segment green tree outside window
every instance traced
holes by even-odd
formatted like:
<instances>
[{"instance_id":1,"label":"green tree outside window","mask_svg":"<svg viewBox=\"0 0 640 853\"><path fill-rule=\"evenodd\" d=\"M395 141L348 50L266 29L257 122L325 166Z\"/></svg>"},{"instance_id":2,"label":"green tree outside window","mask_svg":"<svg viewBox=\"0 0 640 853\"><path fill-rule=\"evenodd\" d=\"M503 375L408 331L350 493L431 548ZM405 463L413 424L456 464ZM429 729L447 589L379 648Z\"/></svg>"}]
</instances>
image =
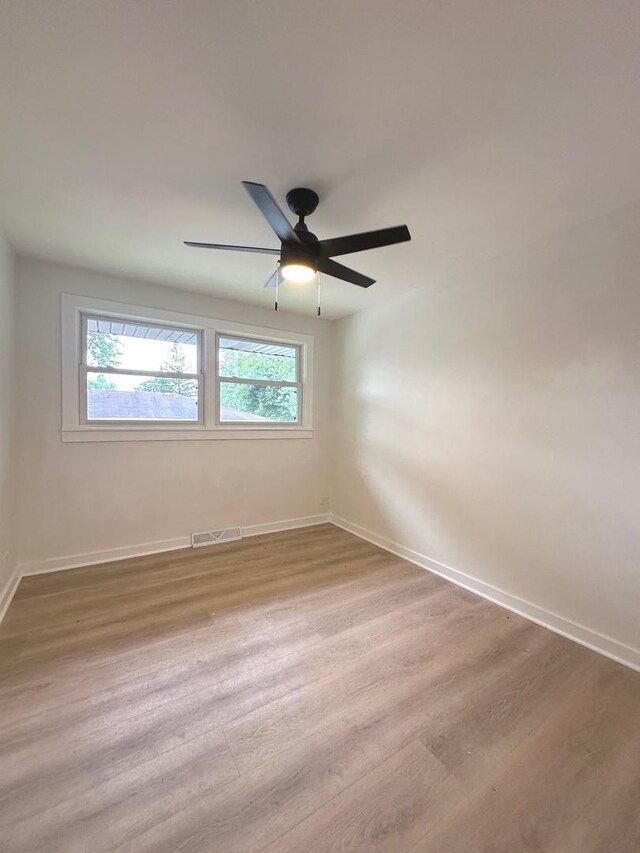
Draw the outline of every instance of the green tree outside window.
<instances>
[{"instance_id":1,"label":"green tree outside window","mask_svg":"<svg viewBox=\"0 0 640 853\"><path fill-rule=\"evenodd\" d=\"M141 383L136 387L135 391L158 392L167 394L174 393L193 398L197 398L197 382L192 379L185 379L177 377L156 377ZM160 369L171 373L183 373L187 372L186 356L177 343L173 343L167 360L162 363Z\"/></svg>"},{"instance_id":2,"label":"green tree outside window","mask_svg":"<svg viewBox=\"0 0 640 853\"><path fill-rule=\"evenodd\" d=\"M90 365L102 367L116 367L120 364L121 346L115 335L108 333L90 331L87 335L87 345L88 361ZM107 380L104 374L99 374L94 378L88 379L87 388L94 390L116 390L116 384Z\"/></svg>"}]
</instances>

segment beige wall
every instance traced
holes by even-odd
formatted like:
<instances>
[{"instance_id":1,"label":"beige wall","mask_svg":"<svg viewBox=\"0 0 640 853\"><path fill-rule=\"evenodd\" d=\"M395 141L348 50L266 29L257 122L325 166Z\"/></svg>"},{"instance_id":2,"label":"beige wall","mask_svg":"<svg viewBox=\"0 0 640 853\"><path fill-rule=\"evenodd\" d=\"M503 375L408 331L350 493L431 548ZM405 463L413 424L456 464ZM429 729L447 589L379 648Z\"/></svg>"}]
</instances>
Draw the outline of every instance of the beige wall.
<instances>
[{"instance_id":1,"label":"beige wall","mask_svg":"<svg viewBox=\"0 0 640 853\"><path fill-rule=\"evenodd\" d=\"M334 501L335 513L369 530L638 650L640 643L640 205L573 230L545 244L487 263L455 281L437 282L387 305L339 322L339 333L340 425Z\"/></svg>"},{"instance_id":2,"label":"beige wall","mask_svg":"<svg viewBox=\"0 0 640 853\"><path fill-rule=\"evenodd\" d=\"M13 576L16 560L16 547L15 534L16 524L17 492L15 432L15 397L14 393L16 301L12 251L0 229L0 607L8 584Z\"/></svg>"},{"instance_id":3,"label":"beige wall","mask_svg":"<svg viewBox=\"0 0 640 853\"><path fill-rule=\"evenodd\" d=\"M288 315L177 290L25 258L18 258L16 268L19 285L21 498L19 554L21 564L167 540L218 527L258 524L321 513L320 498L330 495L328 457L330 445L328 399L335 324L312 317ZM313 439L138 442L63 444L60 437L61 413L60 294L66 292L314 334L315 365L314 434Z\"/></svg>"}]
</instances>

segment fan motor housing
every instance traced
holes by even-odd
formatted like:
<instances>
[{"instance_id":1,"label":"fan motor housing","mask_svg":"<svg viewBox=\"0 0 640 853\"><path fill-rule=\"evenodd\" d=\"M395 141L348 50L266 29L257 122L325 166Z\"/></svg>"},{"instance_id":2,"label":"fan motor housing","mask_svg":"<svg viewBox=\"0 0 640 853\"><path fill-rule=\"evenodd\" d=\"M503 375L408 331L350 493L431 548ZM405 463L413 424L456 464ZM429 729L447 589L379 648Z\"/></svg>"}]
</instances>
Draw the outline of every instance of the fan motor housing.
<instances>
[{"instance_id":1,"label":"fan motor housing","mask_svg":"<svg viewBox=\"0 0 640 853\"><path fill-rule=\"evenodd\" d=\"M317 263L321 253L314 235L314 241L302 246L290 243L282 244L280 259L282 265L289 264L301 264L307 266L313 265L317 270Z\"/></svg>"}]
</instances>

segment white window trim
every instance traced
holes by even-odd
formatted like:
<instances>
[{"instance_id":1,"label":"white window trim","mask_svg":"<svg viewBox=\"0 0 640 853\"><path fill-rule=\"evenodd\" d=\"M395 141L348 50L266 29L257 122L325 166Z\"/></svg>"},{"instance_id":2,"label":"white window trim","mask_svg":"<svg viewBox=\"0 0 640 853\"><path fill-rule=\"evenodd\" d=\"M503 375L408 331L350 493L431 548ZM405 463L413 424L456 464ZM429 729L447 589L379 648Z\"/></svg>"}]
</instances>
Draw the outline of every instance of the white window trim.
<instances>
[{"instance_id":1,"label":"white window trim","mask_svg":"<svg viewBox=\"0 0 640 853\"><path fill-rule=\"evenodd\" d=\"M268 328L153 308L62 293L62 419L61 438L65 442L110 441L244 439L288 439L313 437L313 336L292 331ZM202 423L176 424L162 424L82 423L79 372L82 360L80 327L82 315L94 313L107 317L111 316L139 322L154 322L201 332L204 375ZM262 424L219 423L217 418L218 390L216 342L218 334L270 341L298 346L300 355L299 367L302 386L300 423L288 425L268 423Z\"/></svg>"}]
</instances>

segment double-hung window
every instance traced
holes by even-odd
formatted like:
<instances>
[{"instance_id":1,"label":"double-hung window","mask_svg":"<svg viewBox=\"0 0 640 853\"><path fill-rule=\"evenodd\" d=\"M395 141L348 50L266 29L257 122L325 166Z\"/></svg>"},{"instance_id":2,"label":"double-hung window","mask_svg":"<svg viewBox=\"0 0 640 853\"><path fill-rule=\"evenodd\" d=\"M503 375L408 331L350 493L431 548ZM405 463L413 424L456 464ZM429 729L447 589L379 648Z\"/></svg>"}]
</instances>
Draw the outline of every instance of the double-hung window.
<instances>
[{"instance_id":1,"label":"double-hung window","mask_svg":"<svg viewBox=\"0 0 640 853\"><path fill-rule=\"evenodd\" d=\"M81 421L86 424L131 422L138 424L148 422L177 423L202 423L203 382L202 361L202 331L83 313L81 317L81 341L82 363L79 373L80 385Z\"/></svg>"},{"instance_id":2,"label":"double-hung window","mask_svg":"<svg viewBox=\"0 0 640 853\"><path fill-rule=\"evenodd\" d=\"M281 344L272 341L254 340L221 334L217 334L217 354L218 422L226 424L251 422L258 426L277 423L301 424L302 391L300 346Z\"/></svg>"},{"instance_id":3,"label":"double-hung window","mask_svg":"<svg viewBox=\"0 0 640 853\"><path fill-rule=\"evenodd\" d=\"M62 437L64 441L97 441L232 438L312 438L313 337L302 333L270 329L158 309L127 305L92 298L62 295Z\"/></svg>"}]
</instances>

